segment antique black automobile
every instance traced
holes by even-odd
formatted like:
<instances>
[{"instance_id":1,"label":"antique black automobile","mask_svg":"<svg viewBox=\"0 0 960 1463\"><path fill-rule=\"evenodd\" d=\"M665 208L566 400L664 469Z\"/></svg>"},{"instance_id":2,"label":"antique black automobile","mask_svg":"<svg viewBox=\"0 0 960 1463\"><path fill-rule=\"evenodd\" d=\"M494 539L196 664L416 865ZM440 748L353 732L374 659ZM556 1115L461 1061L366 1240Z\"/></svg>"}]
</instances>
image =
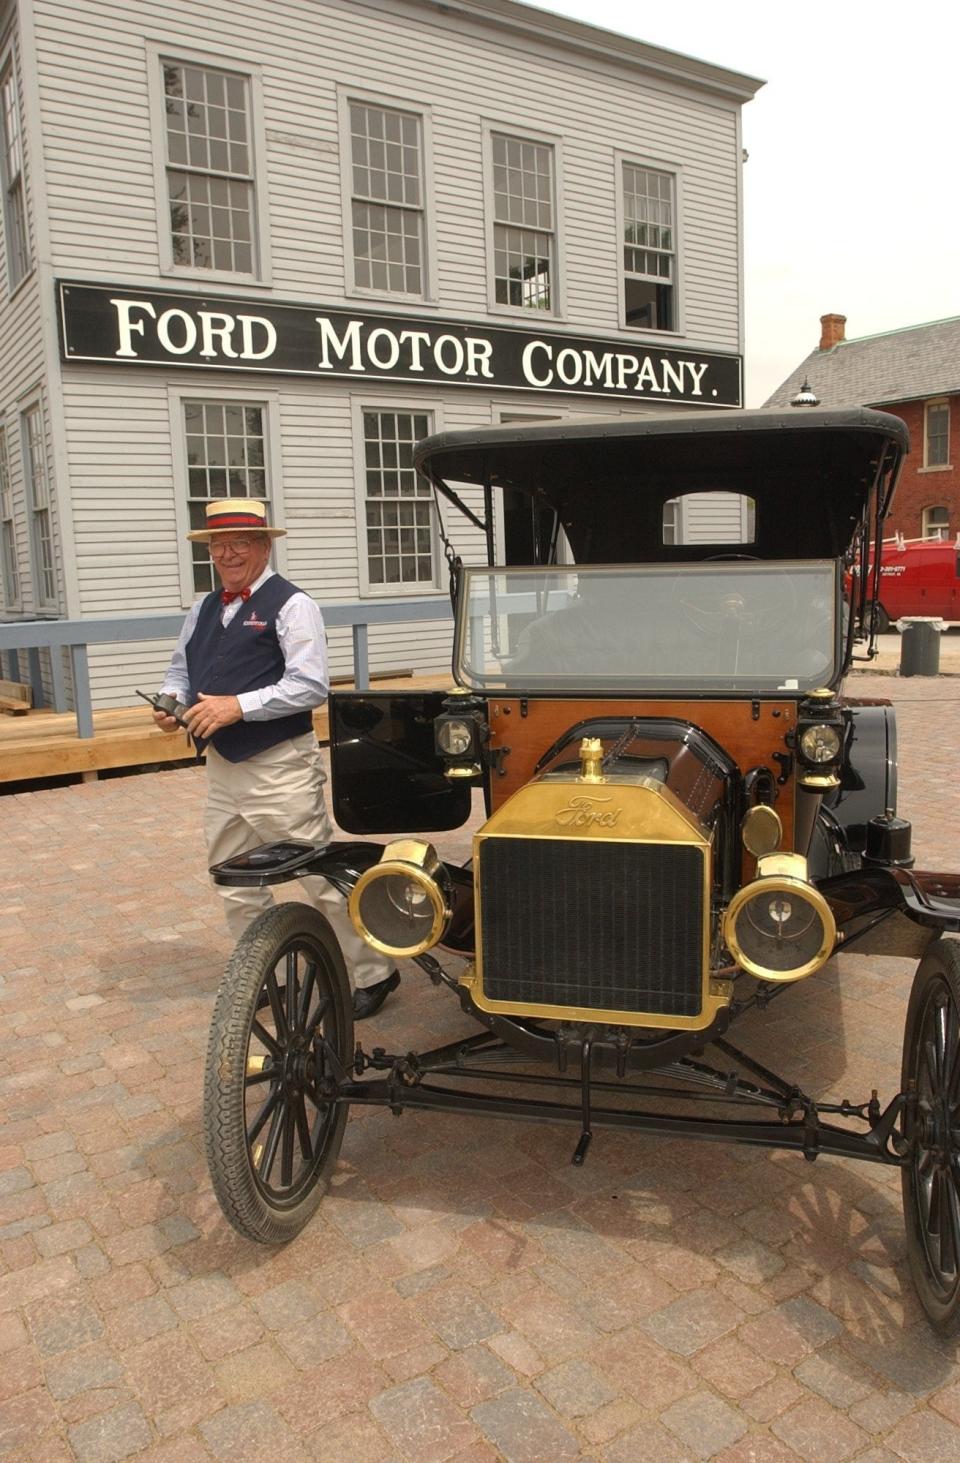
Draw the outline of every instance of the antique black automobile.
<instances>
[{"instance_id":1,"label":"antique black automobile","mask_svg":"<svg viewBox=\"0 0 960 1463\"><path fill-rule=\"evenodd\" d=\"M960 1319L960 942L940 936L960 931L960 877L914 869L909 824L896 816L896 734L891 706L844 697L840 685L858 646L873 652L867 607L877 588L844 573L854 556L879 574L882 532L908 436L899 419L867 410L687 415L443 434L418 445L419 469L485 536L487 565L464 565L449 552L456 618L452 692L347 692L330 698L334 812L342 830L391 841L271 845L218 868L219 881L273 883L320 871L347 895L354 924L375 948L412 961L456 999L473 1024L460 1040L425 1053L355 1048L348 982L339 948L325 920L309 906L289 902L262 916L236 948L218 996L208 1055L205 1102L208 1163L223 1211L240 1232L267 1243L290 1239L316 1210L354 1103L573 1123L572 1162L583 1163L595 1130L608 1126L852 1157L901 1168L910 1266L932 1323L947 1330ZM906 1015L901 1090L887 1101L820 1102L734 1046L726 1034L745 1010L763 1007L845 950L920 959ZM465 824L478 788L487 814L463 867L440 861L429 835ZM499 534L514 562L494 563Z\"/></svg>"}]
</instances>

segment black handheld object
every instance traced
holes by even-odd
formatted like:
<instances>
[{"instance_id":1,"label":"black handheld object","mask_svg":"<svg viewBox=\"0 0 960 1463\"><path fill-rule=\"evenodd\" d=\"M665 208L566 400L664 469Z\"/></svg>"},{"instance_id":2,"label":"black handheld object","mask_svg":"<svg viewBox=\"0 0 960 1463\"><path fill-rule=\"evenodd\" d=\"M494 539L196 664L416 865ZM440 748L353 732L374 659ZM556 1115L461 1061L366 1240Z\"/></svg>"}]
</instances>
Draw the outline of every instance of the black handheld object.
<instances>
[{"instance_id":1,"label":"black handheld object","mask_svg":"<svg viewBox=\"0 0 960 1463\"><path fill-rule=\"evenodd\" d=\"M189 726L184 720L184 714L188 708L186 704L178 700L175 696L168 694L159 694L149 695L137 689L136 693L156 710L172 716L183 729L189 731Z\"/></svg>"}]
</instances>

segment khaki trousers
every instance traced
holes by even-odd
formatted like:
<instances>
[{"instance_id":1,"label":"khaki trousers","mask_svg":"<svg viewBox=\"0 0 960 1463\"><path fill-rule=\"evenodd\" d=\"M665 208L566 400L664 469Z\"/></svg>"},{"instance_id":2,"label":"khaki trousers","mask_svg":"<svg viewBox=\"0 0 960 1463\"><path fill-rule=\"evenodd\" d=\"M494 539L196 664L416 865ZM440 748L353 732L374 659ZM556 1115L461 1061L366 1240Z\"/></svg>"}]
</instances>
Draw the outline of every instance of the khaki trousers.
<instances>
[{"instance_id":1,"label":"khaki trousers","mask_svg":"<svg viewBox=\"0 0 960 1463\"><path fill-rule=\"evenodd\" d=\"M213 865L265 843L298 838L326 845L333 836L323 794L325 774L314 734L286 740L240 763L230 763L209 744L206 753L208 792L204 823L209 865ZM393 964L366 945L351 925L343 896L321 876L311 876L300 881L309 901L327 917L338 938L353 987L365 988L385 979ZM275 904L271 888L244 888L215 885L224 902L227 926L234 938L238 940L255 918Z\"/></svg>"}]
</instances>

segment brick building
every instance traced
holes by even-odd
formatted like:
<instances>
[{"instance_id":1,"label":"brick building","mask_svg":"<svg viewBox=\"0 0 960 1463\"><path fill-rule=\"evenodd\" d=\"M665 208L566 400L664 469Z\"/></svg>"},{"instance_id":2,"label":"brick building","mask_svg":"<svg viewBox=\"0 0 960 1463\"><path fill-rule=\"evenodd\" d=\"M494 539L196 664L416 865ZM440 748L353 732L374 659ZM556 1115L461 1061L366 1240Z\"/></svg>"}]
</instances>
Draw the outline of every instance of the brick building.
<instances>
[{"instance_id":1,"label":"brick building","mask_svg":"<svg viewBox=\"0 0 960 1463\"><path fill-rule=\"evenodd\" d=\"M846 316L835 314L822 315L819 347L808 355L766 402L766 406L787 407L806 381L822 406L867 405L891 412L907 422L912 448L903 468L888 530L910 539L922 537L952 537L960 532L960 317L851 340L845 338Z\"/></svg>"}]
</instances>

